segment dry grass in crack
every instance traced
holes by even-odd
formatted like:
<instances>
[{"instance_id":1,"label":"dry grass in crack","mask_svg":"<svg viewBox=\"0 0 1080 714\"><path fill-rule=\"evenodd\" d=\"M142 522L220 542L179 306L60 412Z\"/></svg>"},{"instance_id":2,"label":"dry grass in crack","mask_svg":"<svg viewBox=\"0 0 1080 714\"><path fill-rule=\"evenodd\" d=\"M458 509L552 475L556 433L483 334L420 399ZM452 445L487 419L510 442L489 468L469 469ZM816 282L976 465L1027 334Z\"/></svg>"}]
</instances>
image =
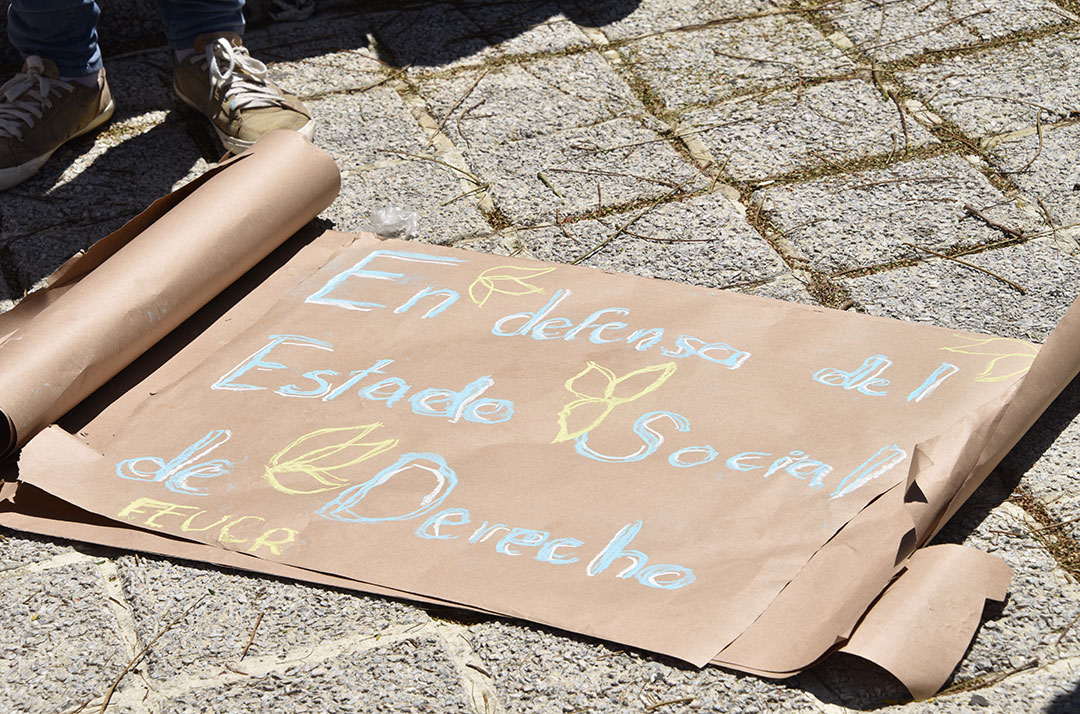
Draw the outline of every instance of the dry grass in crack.
<instances>
[{"instance_id":1,"label":"dry grass in crack","mask_svg":"<svg viewBox=\"0 0 1080 714\"><path fill-rule=\"evenodd\" d=\"M1020 507L1041 527L1030 532L1031 536L1051 555L1062 569L1076 582L1080 582L1080 544L1066 534L1060 533L1060 528L1054 527L1060 525L1060 521L1052 516L1043 505L1024 489L1018 489L1009 500Z\"/></svg>"},{"instance_id":2,"label":"dry grass in crack","mask_svg":"<svg viewBox=\"0 0 1080 714\"><path fill-rule=\"evenodd\" d=\"M1013 281L989 270L954 256L939 252L904 240L902 244L928 253L944 259L952 261L969 268L982 272L1003 282L1014 288L1022 294L1026 294L1026 289Z\"/></svg>"}]
</instances>

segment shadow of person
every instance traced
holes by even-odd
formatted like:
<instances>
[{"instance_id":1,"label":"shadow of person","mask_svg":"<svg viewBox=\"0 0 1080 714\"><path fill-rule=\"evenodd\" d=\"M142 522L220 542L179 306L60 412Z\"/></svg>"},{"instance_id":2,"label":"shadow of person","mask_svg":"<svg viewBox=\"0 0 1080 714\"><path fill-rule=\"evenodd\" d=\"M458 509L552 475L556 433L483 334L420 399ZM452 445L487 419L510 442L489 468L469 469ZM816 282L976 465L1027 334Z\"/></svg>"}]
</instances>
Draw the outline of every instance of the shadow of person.
<instances>
[{"instance_id":1,"label":"shadow of person","mask_svg":"<svg viewBox=\"0 0 1080 714\"><path fill-rule=\"evenodd\" d=\"M184 179L199 174L205 167L204 157L188 137L186 125L170 112L163 121L143 130L113 123L94 135L83 136L62 146L36 176L4 193L0 206L0 264L9 294L0 297L17 298L61 265L65 260L114 231Z\"/></svg>"},{"instance_id":2,"label":"shadow of person","mask_svg":"<svg viewBox=\"0 0 1080 714\"><path fill-rule=\"evenodd\" d=\"M1071 690L1058 695L1051 701L1046 710L1046 714L1074 714L1080 710L1080 683L1077 683Z\"/></svg>"},{"instance_id":3,"label":"shadow of person","mask_svg":"<svg viewBox=\"0 0 1080 714\"><path fill-rule=\"evenodd\" d=\"M493 55L497 45L504 52L518 54L554 49L549 43L572 44L571 34L576 32L574 25L598 26L628 16L639 4L641 0L606 0L596 3L546 0L465 0L457 2L399 4L398 9L381 11L376 7L371 8L371 20L374 34L379 41L379 57L394 66L440 67L471 58L479 60ZM522 36L535 32L536 39L527 40Z\"/></svg>"}]
</instances>

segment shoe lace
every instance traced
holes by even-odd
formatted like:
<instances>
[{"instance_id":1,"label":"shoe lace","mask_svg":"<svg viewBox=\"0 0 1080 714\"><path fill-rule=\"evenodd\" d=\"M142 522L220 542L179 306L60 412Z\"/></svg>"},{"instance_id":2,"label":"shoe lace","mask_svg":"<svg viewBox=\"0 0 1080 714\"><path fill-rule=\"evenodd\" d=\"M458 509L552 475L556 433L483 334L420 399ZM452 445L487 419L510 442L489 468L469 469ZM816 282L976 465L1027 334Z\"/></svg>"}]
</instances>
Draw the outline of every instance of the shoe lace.
<instances>
[{"instance_id":1,"label":"shoe lace","mask_svg":"<svg viewBox=\"0 0 1080 714\"><path fill-rule=\"evenodd\" d=\"M62 90L70 92L75 90L72 84L56 78L50 78L44 75L45 65L39 56L29 56L26 61L26 72L20 72L0 87L0 135L22 140L24 128L32 128L37 120L42 118L44 111L52 107L52 95Z\"/></svg>"},{"instance_id":2,"label":"shoe lace","mask_svg":"<svg viewBox=\"0 0 1080 714\"><path fill-rule=\"evenodd\" d=\"M214 96L215 91L220 89L222 96L233 112L244 109L279 106L286 106L286 100L279 91L268 83L266 78L267 68L264 63L251 57L246 48L233 46L226 38L219 38L206 45L204 62L208 65L210 76L210 99Z\"/></svg>"}]
</instances>

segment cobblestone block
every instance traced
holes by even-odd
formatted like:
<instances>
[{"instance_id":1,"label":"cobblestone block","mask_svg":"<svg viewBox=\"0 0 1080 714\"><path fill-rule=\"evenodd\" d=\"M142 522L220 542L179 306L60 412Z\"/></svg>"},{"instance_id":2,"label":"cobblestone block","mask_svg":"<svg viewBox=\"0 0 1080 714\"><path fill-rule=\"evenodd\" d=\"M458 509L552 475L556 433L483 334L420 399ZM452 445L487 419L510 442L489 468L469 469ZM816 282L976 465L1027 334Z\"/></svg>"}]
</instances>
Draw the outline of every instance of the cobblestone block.
<instances>
[{"instance_id":1,"label":"cobblestone block","mask_svg":"<svg viewBox=\"0 0 1080 714\"><path fill-rule=\"evenodd\" d=\"M334 156L340 168L347 171L379 161L394 161L402 159L399 152L420 154L427 148L427 139L400 96L394 90L384 87L376 87L359 94L335 94L310 102L309 108L320 123L315 139L316 144Z\"/></svg>"},{"instance_id":2,"label":"cobblestone block","mask_svg":"<svg viewBox=\"0 0 1080 714\"><path fill-rule=\"evenodd\" d=\"M819 304L811 295L804 284L792 274L786 274L759 285L733 288L740 292L767 298L775 299L815 306Z\"/></svg>"},{"instance_id":3,"label":"cobblestone block","mask_svg":"<svg viewBox=\"0 0 1080 714\"><path fill-rule=\"evenodd\" d=\"M552 712L587 711L599 714L645 710L731 712L818 712L812 697L783 681L777 682L709 666L702 670L650 657L574 636L561 636L524 624L512 624L495 620L471 626L470 638L486 672L490 674L507 712Z\"/></svg>"},{"instance_id":4,"label":"cobblestone block","mask_svg":"<svg viewBox=\"0 0 1080 714\"><path fill-rule=\"evenodd\" d=\"M825 16L845 33L868 60L881 62L896 60L929 51L968 46L1017 32L1070 22L1071 16L1049 0L954 0L928 3L924 0L899 0L883 3L872 0L847 0L824 10Z\"/></svg>"},{"instance_id":5,"label":"cobblestone block","mask_svg":"<svg viewBox=\"0 0 1080 714\"><path fill-rule=\"evenodd\" d=\"M985 40L997 39L1018 32L1037 30L1053 26L1075 24L1079 18L1074 14L1063 9L1061 5L1050 0L964 0L964 4L970 5L972 14L964 23L970 26Z\"/></svg>"},{"instance_id":6,"label":"cobblestone block","mask_svg":"<svg viewBox=\"0 0 1080 714\"><path fill-rule=\"evenodd\" d=\"M173 714L201 714L205 712L317 712L321 714L353 714L357 712L417 712L474 714L457 673L438 640L418 638L397 643L389 647L354 653L311 664L301 663L258 679L242 680L223 685L198 689L171 697L164 709Z\"/></svg>"},{"instance_id":7,"label":"cobblestone block","mask_svg":"<svg viewBox=\"0 0 1080 714\"><path fill-rule=\"evenodd\" d=\"M493 69L469 71L446 78L421 83L420 88L432 114L455 143L463 147L471 146L473 142L498 143L529 138L597 123L618 117L644 113L644 109L626 84L598 53L585 53L518 64L511 64ZM530 106L530 112L519 111L521 106Z\"/></svg>"},{"instance_id":8,"label":"cobblestone block","mask_svg":"<svg viewBox=\"0 0 1080 714\"><path fill-rule=\"evenodd\" d=\"M833 272L885 264L901 259L927 257L908 243L939 251L991 244L1009 237L965 212L968 204L992 220L1019 230L1029 230L1038 224L1035 217L1024 212L991 185L986 178L965 161L953 155L895 165L889 169L837 176L757 191L751 199L762 206L763 211L818 271Z\"/></svg>"},{"instance_id":9,"label":"cobblestone block","mask_svg":"<svg viewBox=\"0 0 1080 714\"><path fill-rule=\"evenodd\" d=\"M1075 242L1080 242L1080 123L1075 124L1044 127L1042 140L1036 132L1020 139L1003 143L994 149L1000 158L996 165L1026 194L1043 201L1055 225L1066 229Z\"/></svg>"},{"instance_id":10,"label":"cobblestone block","mask_svg":"<svg viewBox=\"0 0 1080 714\"><path fill-rule=\"evenodd\" d=\"M689 112L680 119L680 133L693 132L708 149L727 175L739 180L750 181L788 174L801 169L822 167L875 155L899 154L906 149L937 143L933 136L909 116L902 121L896 104L885 99L869 84L860 79L821 84L801 90L778 91L762 96L731 100L714 106Z\"/></svg>"},{"instance_id":11,"label":"cobblestone block","mask_svg":"<svg viewBox=\"0 0 1080 714\"><path fill-rule=\"evenodd\" d=\"M1003 288L997 278L951 261L934 258L914 266L840 281L857 303L868 313L971 331L1040 342L1044 341L1080 291L1080 260L1058 249L1046 239L965 256L965 260L1018 283L1026 292Z\"/></svg>"},{"instance_id":12,"label":"cobblestone block","mask_svg":"<svg viewBox=\"0 0 1080 714\"><path fill-rule=\"evenodd\" d=\"M247 656L255 657L275 656L284 660L292 650L352 635L376 635L387 628L425 622L428 616L414 607L384 599L223 570L146 557L124 556L117 562L139 636L144 642L203 595L206 599L184 619L184 625L175 628L157 642L145 661L150 676L163 681L177 676L203 677L227 671L224 664L236 665L253 629L256 635ZM255 630L259 614L263 616Z\"/></svg>"},{"instance_id":13,"label":"cobblestone block","mask_svg":"<svg viewBox=\"0 0 1080 714\"><path fill-rule=\"evenodd\" d=\"M542 260L553 262L571 262L618 233L617 237L580 264L606 270L718 288L730 285L771 279L787 271L785 264L762 237L744 221L742 207L715 193L658 206L638 217L641 211L632 211L566 225L559 228L549 227L519 232L520 238L531 254Z\"/></svg>"},{"instance_id":14,"label":"cobblestone block","mask_svg":"<svg viewBox=\"0 0 1080 714\"><path fill-rule=\"evenodd\" d=\"M1034 40L1013 43L979 52L952 57L896 74L900 81L915 90L934 110L972 136L982 136L1007 132L1035 126L1040 111L1043 123L1054 123L1080 111L1080 73L1073 71L1080 61L1080 30L1073 28Z\"/></svg>"},{"instance_id":15,"label":"cobblestone block","mask_svg":"<svg viewBox=\"0 0 1080 714\"><path fill-rule=\"evenodd\" d=\"M65 542L0 528L0 578L4 571L47 560L58 555L72 552L72 548Z\"/></svg>"},{"instance_id":16,"label":"cobblestone block","mask_svg":"<svg viewBox=\"0 0 1080 714\"><path fill-rule=\"evenodd\" d=\"M457 173L447 167L419 160L397 163L377 169L352 172L343 176L341 190L337 199L321 216L332 221L338 230L363 230L370 224L372 211L391 206L396 206L417 212L419 219L419 240L442 244L466 237L475 235L491 230L475 203L479 194L464 195L469 189L463 186Z\"/></svg>"},{"instance_id":17,"label":"cobblestone block","mask_svg":"<svg viewBox=\"0 0 1080 714\"><path fill-rule=\"evenodd\" d=\"M846 74L855 69L854 64L822 36L814 26L794 16L776 15L694 31L664 33L628 43L620 50L666 109L705 105L736 95L773 87L794 86L814 78Z\"/></svg>"},{"instance_id":18,"label":"cobblestone block","mask_svg":"<svg viewBox=\"0 0 1080 714\"><path fill-rule=\"evenodd\" d=\"M554 221L556 210L564 217L672 195L677 192L706 187L707 183L695 168L658 136L656 122L619 119L591 127L494 146L475 146L465 151L466 159L483 181L488 183L497 207L515 224L528 225Z\"/></svg>"},{"instance_id":19,"label":"cobblestone block","mask_svg":"<svg viewBox=\"0 0 1080 714\"><path fill-rule=\"evenodd\" d=\"M92 563L80 563L1 581L6 602L0 613L0 711L32 714L70 711L93 696L103 694L109 683L124 667L129 658L116 631L116 621L108 609L102 584Z\"/></svg>"},{"instance_id":20,"label":"cobblestone block","mask_svg":"<svg viewBox=\"0 0 1080 714\"><path fill-rule=\"evenodd\" d=\"M635 3L628 3L624 0L570 0L582 13L611 40L622 40L694 25L709 23L719 24L764 13L777 12L777 4L766 0L641 0Z\"/></svg>"},{"instance_id":21,"label":"cobblestone block","mask_svg":"<svg viewBox=\"0 0 1080 714\"><path fill-rule=\"evenodd\" d=\"M284 90L304 98L314 95L322 96L332 92L349 92L361 90L385 79L389 71L371 48L365 45L363 37L347 36L338 42L332 33L324 37L305 42L288 42L283 38L276 42L274 37L264 39L264 47L251 50L254 56L268 64L270 78Z\"/></svg>"}]
</instances>

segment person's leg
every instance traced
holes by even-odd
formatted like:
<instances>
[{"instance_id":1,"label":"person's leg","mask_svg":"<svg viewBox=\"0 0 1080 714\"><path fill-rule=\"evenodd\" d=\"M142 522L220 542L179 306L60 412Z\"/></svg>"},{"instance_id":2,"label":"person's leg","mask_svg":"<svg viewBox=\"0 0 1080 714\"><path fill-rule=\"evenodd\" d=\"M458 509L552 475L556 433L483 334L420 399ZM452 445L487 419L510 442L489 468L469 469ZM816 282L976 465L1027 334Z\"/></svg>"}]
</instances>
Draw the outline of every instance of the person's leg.
<instances>
[{"instance_id":1,"label":"person's leg","mask_svg":"<svg viewBox=\"0 0 1080 714\"><path fill-rule=\"evenodd\" d=\"M210 119L223 145L229 150L237 153L249 147L263 135L277 129L298 131L311 138L315 129L309 113L299 99L282 91L268 79L266 66L249 55L240 38L243 27L242 0L158 0L173 51L174 89L180 99Z\"/></svg>"},{"instance_id":2,"label":"person's leg","mask_svg":"<svg viewBox=\"0 0 1080 714\"><path fill-rule=\"evenodd\" d=\"M219 32L231 32L239 35L243 33L245 22L242 10L245 0L157 0L166 31L166 36L171 47L175 50L193 49L195 38L200 35Z\"/></svg>"},{"instance_id":3,"label":"person's leg","mask_svg":"<svg viewBox=\"0 0 1080 714\"><path fill-rule=\"evenodd\" d=\"M91 0L13 0L8 11L9 38L24 59L22 70L0 87L0 190L5 190L33 176L61 144L101 125L112 116L114 105L106 83L96 36L97 5Z\"/></svg>"},{"instance_id":4,"label":"person's leg","mask_svg":"<svg viewBox=\"0 0 1080 714\"><path fill-rule=\"evenodd\" d=\"M62 77L77 77L95 74L103 67L96 29L99 10L94 0L12 0L8 10L7 24L9 41L24 59L34 54L50 60L56 64Z\"/></svg>"}]
</instances>

